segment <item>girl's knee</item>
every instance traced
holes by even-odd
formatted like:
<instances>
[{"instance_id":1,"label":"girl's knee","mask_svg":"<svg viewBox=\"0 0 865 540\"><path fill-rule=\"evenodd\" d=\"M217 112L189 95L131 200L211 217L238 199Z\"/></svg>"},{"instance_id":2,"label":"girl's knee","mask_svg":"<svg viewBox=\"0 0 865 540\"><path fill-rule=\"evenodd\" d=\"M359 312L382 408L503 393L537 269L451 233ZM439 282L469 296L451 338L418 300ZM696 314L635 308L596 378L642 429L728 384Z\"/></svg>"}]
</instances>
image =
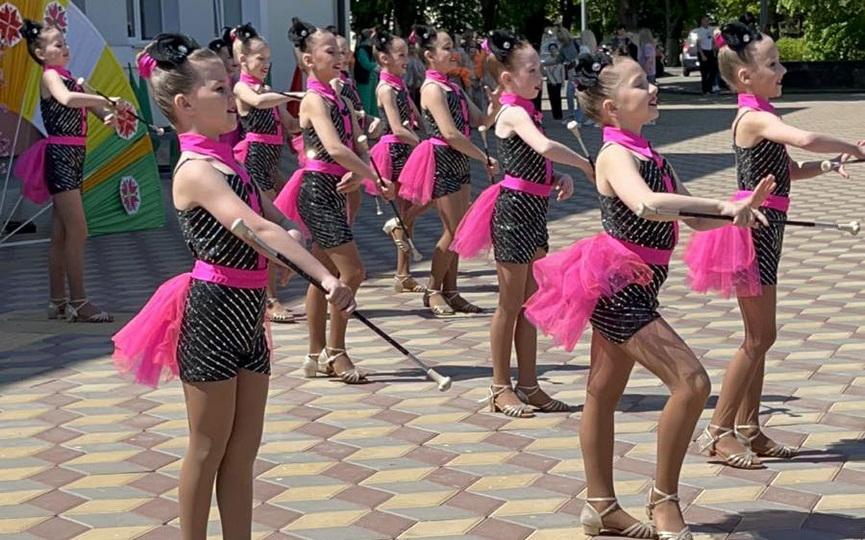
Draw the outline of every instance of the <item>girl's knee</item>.
<instances>
[{"instance_id":1,"label":"girl's knee","mask_svg":"<svg viewBox=\"0 0 865 540\"><path fill-rule=\"evenodd\" d=\"M185 458L193 462L198 466L204 469L212 470L216 470L224 457L228 448L229 434L222 436L215 437L191 435L189 449Z\"/></svg>"},{"instance_id":2,"label":"girl's knee","mask_svg":"<svg viewBox=\"0 0 865 540\"><path fill-rule=\"evenodd\" d=\"M751 354L748 356L761 356L765 355L775 342L777 337L777 330L772 326L771 328L762 329L758 332L746 333L745 341L743 347Z\"/></svg>"},{"instance_id":3,"label":"girl's knee","mask_svg":"<svg viewBox=\"0 0 865 540\"><path fill-rule=\"evenodd\" d=\"M683 377L679 385L673 392L680 393L691 405L702 408L711 393L711 382L705 370L701 369Z\"/></svg>"},{"instance_id":4,"label":"girl's knee","mask_svg":"<svg viewBox=\"0 0 865 540\"><path fill-rule=\"evenodd\" d=\"M348 286L357 289L364 280L366 275L365 273L365 269L361 263L359 263L344 271L340 272L340 280Z\"/></svg>"}]
</instances>

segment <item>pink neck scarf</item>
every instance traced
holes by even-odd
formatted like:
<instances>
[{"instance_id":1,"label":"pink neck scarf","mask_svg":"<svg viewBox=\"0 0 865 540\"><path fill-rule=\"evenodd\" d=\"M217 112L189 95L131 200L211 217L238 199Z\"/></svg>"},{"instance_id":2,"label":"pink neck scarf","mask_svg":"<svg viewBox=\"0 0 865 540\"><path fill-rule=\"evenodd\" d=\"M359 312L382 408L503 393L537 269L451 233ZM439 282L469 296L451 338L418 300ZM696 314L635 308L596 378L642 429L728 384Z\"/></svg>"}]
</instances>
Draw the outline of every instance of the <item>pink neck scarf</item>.
<instances>
[{"instance_id":1,"label":"pink neck scarf","mask_svg":"<svg viewBox=\"0 0 865 540\"><path fill-rule=\"evenodd\" d=\"M402 90L406 89L405 83L402 78L388 72L382 71L379 76L381 81L386 83L398 90Z\"/></svg>"},{"instance_id":2,"label":"pink neck scarf","mask_svg":"<svg viewBox=\"0 0 865 540\"><path fill-rule=\"evenodd\" d=\"M748 108L757 111L775 114L775 108L768 100L756 96L752 94L738 94L738 108Z\"/></svg>"},{"instance_id":3,"label":"pink neck scarf","mask_svg":"<svg viewBox=\"0 0 865 540\"><path fill-rule=\"evenodd\" d=\"M231 168L241 179L244 185L252 187L252 183L247 172L237 161L234 157L232 147L226 143L195 133L187 133L179 133L180 152L187 151L210 157ZM250 206L255 212L260 213L261 209L260 202L257 194L257 190L252 189L253 196L250 197Z\"/></svg>"},{"instance_id":4,"label":"pink neck scarf","mask_svg":"<svg viewBox=\"0 0 865 540\"><path fill-rule=\"evenodd\" d=\"M532 118L538 124L542 119L543 113L540 111L536 111L534 103L513 93L505 92L500 95L500 102L504 105L517 106L523 108Z\"/></svg>"},{"instance_id":5,"label":"pink neck scarf","mask_svg":"<svg viewBox=\"0 0 865 540\"><path fill-rule=\"evenodd\" d=\"M250 86L264 85L264 81L252 75L248 74L244 72L241 72L239 79L240 82L243 82Z\"/></svg>"},{"instance_id":6,"label":"pink neck scarf","mask_svg":"<svg viewBox=\"0 0 865 540\"><path fill-rule=\"evenodd\" d=\"M349 111L343 100L338 98L335 91L331 86L327 85L310 76L307 81L307 90L319 95L336 106L339 113L342 118L348 141L351 141L352 127ZM349 148L354 145L348 144Z\"/></svg>"}]
</instances>

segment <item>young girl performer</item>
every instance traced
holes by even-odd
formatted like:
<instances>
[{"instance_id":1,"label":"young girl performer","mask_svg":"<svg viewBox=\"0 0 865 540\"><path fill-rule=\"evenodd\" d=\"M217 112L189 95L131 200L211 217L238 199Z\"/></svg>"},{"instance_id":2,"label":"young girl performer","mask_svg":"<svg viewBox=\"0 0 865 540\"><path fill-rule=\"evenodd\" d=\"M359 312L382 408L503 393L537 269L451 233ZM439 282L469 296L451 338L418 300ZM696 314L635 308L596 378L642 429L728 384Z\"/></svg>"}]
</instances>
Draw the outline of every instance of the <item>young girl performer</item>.
<instances>
[{"instance_id":1,"label":"young girl performer","mask_svg":"<svg viewBox=\"0 0 865 540\"><path fill-rule=\"evenodd\" d=\"M383 175L397 183L412 149L420 142L413 129L419 116L412 102L402 77L407 67L408 46L404 39L384 31L375 33L373 47L376 59L381 69L377 95L379 109L382 114L383 135L370 152L370 157L376 164ZM397 245L397 266L394 285L395 292L425 292L425 288L414 280L410 274L410 254L404 233L397 218L393 217L385 223L384 231L394 239ZM404 199L397 199L400 215L410 236L419 210L424 207L414 206ZM367 193L378 197L378 187L371 182L367 182Z\"/></svg>"},{"instance_id":2,"label":"young girl performer","mask_svg":"<svg viewBox=\"0 0 865 540\"><path fill-rule=\"evenodd\" d=\"M668 164L639 133L646 123L657 118L657 87L649 84L640 65L628 57L582 54L577 67L580 103L588 117L604 126L604 144L598 156L596 174L604 232L536 262L533 270L539 289L526 305L526 317L571 351L589 320L592 324L591 363L580 435L588 495L580 520L586 533L594 536L602 532L636 538L655 538L655 531L622 511L615 499L613 479L614 412L635 361L656 375L672 392L659 420L655 483L648 496L647 512L657 527L657 537L668 540L685 540L693 538L680 513L677 494L680 471L690 439L710 390L709 378L694 354L658 313L658 291L667 277L669 260L678 237L677 224L664 215L638 216L641 205L657 209L698 211L734 217L736 225L749 226L762 217L749 206L760 204L772 187L772 178L765 179L751 196L737 203L691 197ZM685 222L696 229L719 227L724 221L692 219Z\"/></svg>"},{"instance_id":3,"label":"young girl performer","mask_svg":"<svg viewBox=\"0 0 865 540\"><path fill-rule=\"evenodd\" d=\"M108 99L84 93L67 68L70 61L70 52L63 33L58 28L47 26L25 19L22 31L26 40L28 53L43 69L40 105L47 136L24 154L16 165L15 175L25 180L23 192L28 199L39 204L46 202L50 196L53 200L51 244L49 258L50 298L47 307L48 319L64 318L70 322L111 322L113 317L87 300L84 284L84 251L88 232L81 192L85 160L88 110L107 124L113 124L114 116L105 111L113 104ZM71 299L67 301L66 290L67 282Z\"/></svg>"},{"instance_id":4,"label":"young girl performer","mask_svg":"<svg viewBox=\"0 0 865 540\"><path fill-rule=\"evenodd\" d=\"M495 130L505 175L504 180L486 189L475 202L459 226L452 248L463 258L472 257L493 245L497 266L499 289L499 303L491 325L491 348L493 364L493 383L490 389L490 409L509 416L530 417L534 408L546 412L562 412L568 409L567 404L551 398L539 387L536 374L537 334L535 328L524 318L522 305L537 288L532 273L533 263L547 254L548 244L546 216L550 195L554 188L558 191L557 200L565 200L573 194L573 182L570 176L553 173L552 161L580 168L590 179L594 175L591 164L585 159L561 144L550 140L544 135L541 124L542 115L530 101L539 94L543 79L538 54L526 39L501 30L493 33L481 46L488 54L487 63L502 92L500 98L502 108L497 117ZM513 391L510 374L511 344L516 347L518 370L517 393Z\"/></svg>"},{"instance_id":5,"label":"young girl performer","mask_svg":"<svg viewBox=\"0 0 865 540\"><path fill-rule=\"evenodd\" d=\"M274 200L283 183L279 177L279 165L284 138L283 127L293 132L298 130L296 121L281 106L292 99L282 94L270 91L264 83L271 65L271 54L269 45L248 22L232 30L233 54L241 68L240 78L234 88L241 120L246 133L243 140L234 148L239 160L244 163L252 178L270 200ZM272 268L268 288L268 310L271 322L288 323L294 322L294 315L280 303L276 296L276 269Z\"/></svg>"},{"instance_id":6,"label":"young girl performer","mask_svg":"<svg viewBox=\"0 0 865 540\"><path fill-rule=\"evenodd\" d=\"M431 201L435 201L443 226L443 232L436 246L432 260L429 284L424 295L424 305L429 307L434 316L449 316L455 313L480 313L482 309L465 300L457 289L458 256L449 249L457 227L468 208L471 194L469 158L474 158L484 164L490 176L498 172L497 160L490 158L469 139L470 126L491 125L491 119L470 102L459 87L449 81L446 74L453 65L453 42L447 33L425 25L416 25L407 41L419 49L427 67L426 78L421 90L421 106L425 120L430 127L431 136L414 149L403 170L400 195L417 205L424 206ZM491 112L497 103L493 98L490 105Z\"/></svg>"},{"instance_id":7,"label":"young girl performer","mask_svg":"<svg viewBox=\"0 0 865 540\"><path fill-rule=\"evenodd\" d=\"M213 40L208 44L208 48L216 53L224 63L229 79L231 88L237 83L240 71L240 65L234 57L233 50L232 29L229 27L224 27L222 37ZM220 140L227 143L233 147L243 140L243 130L241 122L238 120L235 130L220 136Z\"/></svg>"},{"instance_id":8,"label":"young girl performer","mask_svg":"<svg viewBox=\"0 0 865 540\"><path fill-rule=\"evenodd\" d=\"M161 33L143 52L157 64L150 80L155 103L179 133L182 154L172 182L173 199L183 235L196 260L192 273L183 274L163 284L142 311L114 337L116 365L135 374L138 381L154 385L164 376L179 375L183 385L190 427L189 448L181 468L179 494L181 535L188 540L205 539L214 483L224 538L250 538L253 494L253 467L261 437L270 369L270 353L265 325L266 261L255 249L230 231L231 224L239 217L264 241L294 262L327 289L334 311L349 312L353 307L352 292L321 265L277 223L291 224L258 189L233 157L231 147L218 141L219 135L235 128L236 104L223 64L214 52L201 48L188 36Z\"/></svg>"},{"instance_id":9,"label":"young girl performer","mask_svg":"<svg viewBox=\"0 0 865 540\"><path fill-rule=\"evenodd\" d=\"M303 131L305 153L309 154L306 166L295 173L276 201L277 206L307 229L313 241L313 254L348 286L356 291L364 277L364 270L347 217L345 193L357 189L361 178L375 178L375 174L368 164L366 152L355 154L353 137L360 132L349 104L326 83L337 76L339 53L334 34L297 20L288 33L300 52L301 63L307 74L308 91L301 103L300 124ZM346 320L332 311L329 339L325 337L327 312L324 296L314 287L310 287L307 294L306 306L310 339L309 352L303 366L306 377L314 377L319 373L338 376L348 384L367 383L365 375L354 366L345 349ZM385 194L390 197L389 180L385 179Z\"/></svg>"},{"instance_id":10,"label":"young girl performer","mask_svg":"<svg viewBox=\"0 0 865 540\"><path fill-rule=\"evenodd\" d=\"M782 221L786 219L791 180L812 178L822 174L820 161L798 163L790 159L786 149L788 145L819 153L844 153L860 157L865 156L865 148L825 135L803 131L785 124L775 113L769 99L781 96L781 81L786 71L779 61L778 50L773 40L740 22L724 26L721 34L719 60L722 77L738 92L739 111L733 124L734 149L736 153L738 188L735 199L745 198L764 175L771 174L776 177L776 188L764 204L764 211L773 221L770 226L752 231L734 231L727 227L695 236L685 256L693 289L703 292L714 288L729 298L730 292L736 291L745 327L745 339L728 367L712 420L700 439L701 450L711 455L717 455L728 465L739 468L762 468L760 457L790 458L795 450L777 444L761 432L758 413L765 366L765 355L774 342L776 334L776 282L785 226ZM847 177L842 167L838 172Z\"/></svg>"}]
</instances>

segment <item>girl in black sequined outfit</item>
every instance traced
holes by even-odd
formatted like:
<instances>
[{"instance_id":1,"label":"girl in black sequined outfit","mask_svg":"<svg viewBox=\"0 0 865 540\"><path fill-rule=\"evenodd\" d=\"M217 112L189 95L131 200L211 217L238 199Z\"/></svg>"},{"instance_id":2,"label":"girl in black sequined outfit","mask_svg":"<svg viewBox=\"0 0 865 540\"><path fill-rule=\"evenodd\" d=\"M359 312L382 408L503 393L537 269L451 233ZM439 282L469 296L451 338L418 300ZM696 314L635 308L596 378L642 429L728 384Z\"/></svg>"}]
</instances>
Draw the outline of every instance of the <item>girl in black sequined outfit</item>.
<instances>
[{"instance_id":1,"label":"girl in black sequined outfit","mask_svg":"<svg viewBox=\"0 0 865 540\"><path fill-rule=\"evenodd\" d=\"M44 181L53 203L49 265L50 297L47 308L48 319L64 318L71 322L110 322L114 319L107 313L88 301L84 285L84 251L88 233L81 191L83 181L88 110L110 125L115 117L107 112L112 103L103 97L86 94L67 69L71 58L64 34L59 30L26 19L22 31L26 41L29 54L43 69L40 87L40 105L47 138L30 152L44 152L44 168L26 175L25 181ZM45 185L41 185L41 193L45 193ZM47 194L39 203L46 203ZM65 294L68 282L69 297Z\"/></svg>"},{"instance_id":2,"label":"girl in black sequined outfit","mask_svg":"<svg viewBox=\"0 0 865 540\"><path fill-rule=\"evenodd\" d=\"M426 25L416 25L407 41L418 48L427 67L426 79L421 88L421 107L424 119L429 127L430 138L417 146L408 159L400 189L401 194L417 205L423 206L433 201L439 212L443 227L443 233L436 245L431 265L431 273L424 301L434 316L449 316L455 313L478 313L483 310L462 298L457 287L458 263L459 257L449 249L457 227L468 209L471 195L469 159L473 158L484 164L489 175L498 173L498 162L494 159L487 160L485 153L470 140L469 135L471 126L490 126L494 112L492 108L497 101L491 100L491 116L484 113L468 100L460 88L449 81L446 75L453 65L453 42L447 33Z\"/></svg>"},{"instance_id":3,"label":"girl in black sequined outfit","mask_svg":"<svg viewBox=\"0 0 865 540\"><path fill-rule=\"evenodd\" d=\"M781 96L781 83L786 70L780 63L776 45L771 38L742 23L724 25L718 41L720 72L727 82L739 95L739 110L733 123L733 146L736 157L739 197L748 194L762 177L772 173L776 180L775 190L765 203L763 211L774 221L786 220L791 181L812 178L822 174L821 161L795 162L787 154L787 145L818 153L839 153L861 158L865 153L865 146L844 142L829 136L805 131L786 125L775 112L768 99ZM744 323L745 338L728 367L712 420L700 439L702 449L711 455L719 455L728 465L740 468L762 468L760 457L787 458L794 456L794 449L777 444L762 433L758 415L765 368L765 356L776 338L776 284L785 228L784 224L776 222L767 227L753 230L745 242L753 255L748 268L739 269L731 286L736 292ZM725 254L705 250L700 257L692 257L690 275L693 285L704 283L703 291L712 287L713 278L708 269L722 267ZM699 252L701 243L712 238L694 238L688 255ZM754 286L741 286L750 274ZM730 241L718 246L726 252L730 250ZM848 177L842 166L838 172Z\"/></svg>"},{"instance_id":4,"label":"girl in black sequined outfit","mask_svg":"<svg viewBox=\"0 0 865 540\"><path fill-rule=\"evenodd\" d=\"M604 126L604 146L598 155L596 174L604 233L581 241L534 263L539 290L526 305L526 316L568 348L573 348L588 321L593 325L590 371L580 429L580 439L588 496L581 518L584 531L593 536L602 532L636 538L660 538L666 540L687 540L692 538L677 504L680 470L695 426L710 391L709 377L691 350L658 313L658 292L667 276L669 260L677 240L678 226L668 214L684 209L733 217L737 225L748 226L766 219L750 207L759 205L773 187L771 178L763 181L755 194L737 203L691 197L668 164L640 134L643 126L658 117L656 87L649 84L640 65L628 57L583 54L578 61L579 100L588 117ZM658 533L619 508L614 494L613 471L614 413L635 362L657 375L672 392L659 419L655 485L649 492L647 509ZM719 220L687 219L686 223L697 230L722 226ZM640 216L642 205L668 211L666 215Z\"/></svg>"},{"instance_id":5,"label":"girl in black sequined outfit","mask_svg":"<svg viewBox=\"0 0 865 540\"><path fill-rule=\"evenodd\" d=\"M411 99L407 88L402 78L406 71L408 59L408 45L406 40L382 30L374 35L373 50L380 69L379 82L376 94L381 115L382 135L375 147L371 151L371 159L375 161L380 171L398 185L400 175L410 154L420 141L414 130L420 116ZM405 226L410 237L413 233L413 227L416 219L425 207L412 205L409 201L399 197L397 204L403 224L393 217L385 223L384 231L392 237L397 245L397 264L393 287L396 292L425 292L425 288L417 283L410 273L411 256L401 224ZM367 190L370 194L378 195L378 186L368 185Z\"/></svg>"},{"instance_id":6,"label":"girl in black sequined outfit","mask_svg":"<svg viewBox=\"0 0 865 540\"><path fill-rule=\"evenodd\" d=\"M235 147L238 157L245 165L253 180L270 200L274 199L284 183L279 174L279 164L285 140L284 131L294 134L300 132L297 122L287 111L284 106L291 98L270 90L265 83L271 64L271 54L269 44L250 24L244 24L231 31L234 58L240 66L240 78L234 87L241 122L244 132L244 139ZM271 322L288 323L294 322L294 315L277 300L276 269L272 268L268 286L268 312Z\"/></svg>"},{"instance_id":7,"label":"girl in black sequined outfit","mask_svg":"<svg viewBox=\"0 0 865 540\"><path fill-rule=\"evenodd\" d=\"M543 80L538 53L527 41L507 31L496 31L481 45L487 52L487 63L500 88L502 108L497 117L495 132L505 176L502 181L488 188L478 197L459 227L452 248L464 258L473 256L491 245L494 250L498 275L499 293L498 307L492 320L490 332L493 378L489 399L491 411L502 411L506 416L525 417L534 416L533 410L545 412L563 412L569 409L565 403L551 398L540 388L537 378L537 331L523 314L523 305L538 287L532 274L534 262L545 256L548 249L547 210L551 193L555 190L559 201L569 198L573 192L573 181L570 176L552 172L553 161L580 168L588 177L593 178L592 166L588 161L563 145L546 138L541 124L542 114L531 102L539 93ZM516 348L518 379L516 391L512 388L510 372L512 346Z\"/></svg>"},{"instance_id":8,"label":"girl in black sequined outfit","mask_svg":"<svg viewBox=\"0 0 865 540\"><path fill-rule=\"evenodd\" d=\"M355 139L361 134L349 103L326 83L338 75L337 69L339 54L334 34L297 20L290 29L289 35L300 53L301 64L307 72L307 93L300 105L300 122L304 139L304 151L308 157L306 165L295 173L276 201L277 206L304 226L312 240L312 253L354 291L359 287L364 278L364 270L347 216L345 193L358 189L361 178L374 178L374 173L368 164L368 155ZM327 311L324 297L315 287L309 287L306 305L310 340L309 352L303 366L305 375L311 377L321 374L340 377L344 382L351 384L366 382L366 376L355 367L346 351L345 338L347 320L332 312L330 318L330 335L326 336ZM391 196L389 180L385 179L385 195Z\"/></svg>"},{"instance_id":9,"label":"girl in black sequined outfit","mask_svg":"<svg viewBox=\"0 0 865 540\"><path fill-rule=\"evenodd\" d=\"M223 64L215 52L200 48L189 36L162 34L141 53L150 56L156 65L150 79L154 99L179 134L182 153L172 181L173 200L184 237L196 261L192 272L172 278L161 287L139 314L115 336L115 361L122 370L134 372L138 381L155 385L160 379L179 375L183 385L190 429L189 447L180 472L179 505L181 536L191 540L205 540L214 484L224 538L250 538L252 524L253 468L262 434L270 371L270 348L264 323L266 262L250 244L229 230L238 217L262 240L294 262L328 289L334 311L353 309L353 294L284 230L287 220L260 191L232 154L231 147L218 138L236 126L236 105Z\"/></svg>"}]
</instances>

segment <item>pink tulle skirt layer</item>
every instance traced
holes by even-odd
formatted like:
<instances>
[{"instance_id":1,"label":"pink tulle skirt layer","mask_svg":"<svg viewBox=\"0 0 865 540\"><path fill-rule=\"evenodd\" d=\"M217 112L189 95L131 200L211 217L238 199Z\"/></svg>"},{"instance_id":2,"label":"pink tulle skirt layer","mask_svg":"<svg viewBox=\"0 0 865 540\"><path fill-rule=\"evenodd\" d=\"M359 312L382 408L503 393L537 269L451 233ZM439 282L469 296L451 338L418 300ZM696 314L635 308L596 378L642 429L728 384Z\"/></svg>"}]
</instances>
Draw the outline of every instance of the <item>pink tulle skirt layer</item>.
<instances>
[{"instance_id":1,"label":"pink tulle skirt layer","mask_svg":"<svg viewBox=\"0 0 865 540\"><path fill-rule=\"evenodd\" d=\"M583 333L600 298L611 296L631 284L649 285L653 276L652 270L641 258L609 235L604 233L581 240L534 263L534 276L538 284L538 290L525 304L525 316L540 330L568 351L572 351Z\"/></svg>"},{"instance_id":2,"label":"pink tulle skirt layer","mask_svg":"<svg viewBox=\"0 0 865 540\"><path fill-rule=\"evenodd\" d=\"M454 251L462 258L472 258L488 253L492 245L492 220L497 198L501 190L502 184L498 183L485 189L473 203L456 230L454 239L450 246L450 250Z\"/></svg>"},{"instance_id":3,"label":"pink tulle skirt layer","mask_svg":"<svg viewBox=\"0 0 865 540\"><path fill-rule=\"evenodd\" d=\"M393 177L393 164L390 149L390 141L381 140L370 149L370 159L374 162L383 178L393 181L398 180ZM372 196L379 196L380 192L373 179L364 179L364 186L367 193Z\"/></svg>"},{"instance_id":4,"label":"pink tulle skirt layer","mask_svg":"<svg viewBox=\"0 0 865 540\"><path fill-rule=\"evenodd\" d=\"M436 164L434 146L447 144L443 141L431 138L425 140L415 147L408 159L401 173L400 184L400 197L417 205L425 205L431 201L434 187Z\"/></svg>"},{"instance_id":5,"label":"pink tulle skirt layer","mask_svg":"<svg viewBox=\"0 0 865 540\"><path fill-rule=\"evenodd\" d=\"M22 179L22 196L34 204L45 204L51 196L47 186L45 175L45 163L47 140L43 138L19 156L13 171L16 177Z\"/></svg>"},{"instance_id":6,"label":"pink tulle skirt layer","mask_svg":"<svg viewBox=\"0 0 865 540\"><path fill-rule=\"evenodd\" d=\"M309 238L310 234L301 217L297 205L298 196L303 182L303 175L306 169L302 167L294 172L287 183L280 192L274 201L274 205L287 217L292 220L300 226L301 232L305 238Z\"/></svg>"},{"instance_id":7,"label":"pink tulle skirt layer","mask_svg":"<svg viewBox=\"0 0 865 540\"><path fill-rule=\"evenodd\" d=\"M702 293L714 290L727 299L733 294L742 297L760 296L762 290L754 245L750 229L729 225L712 230L694 233L687 247L683 257L688 269L688 279L693 290Z\"/></svg>"},{"instance_id":8,"label":"pink tulle skirt layer","mask_svg":"<svg viewBox=\"0 0 865 540\"><path fill-rule=\"evenodd\" d=\"M136 382L154 387L161 381L167 381L178 375L177 348L187 295L193 273L184 273L169 280L160 286L141 311L113 337L115 351L113 356L115 365L121 373L132 374Z\"/></svg>"}]
</instances>

